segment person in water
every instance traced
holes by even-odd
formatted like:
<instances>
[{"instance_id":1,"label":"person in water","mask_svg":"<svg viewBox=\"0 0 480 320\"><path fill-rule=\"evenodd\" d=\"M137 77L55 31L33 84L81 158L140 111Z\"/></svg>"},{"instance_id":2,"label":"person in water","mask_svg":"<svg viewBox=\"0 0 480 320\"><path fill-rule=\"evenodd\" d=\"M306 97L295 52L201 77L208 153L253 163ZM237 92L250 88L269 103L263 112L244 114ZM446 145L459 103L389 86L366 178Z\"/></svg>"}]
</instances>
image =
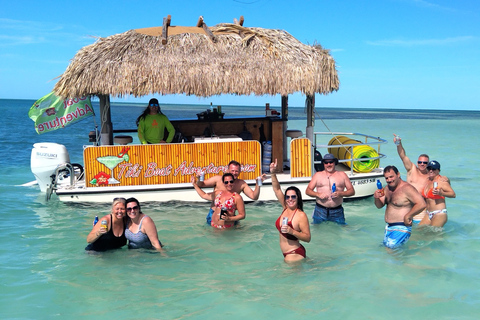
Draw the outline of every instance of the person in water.
<instances>
[{"instance_id":1,"label":"person in water","mask_svg":"<svg viewBox=\"0 0 480 320\"><path fill-rule=\"evenodd\" d=\"M342 205L344 197L355 195L355 191L351 182L347 175L342 171L337 171L335 167L338 163L338 159L332 154L325 154L322 160L325 170L321 171L315 173L307 187L306 192L308 196L316 198L316 205L313 214L313 224L320 223L327 221L332 221L341 224L346 224L345 221L344 209Z\"/></svg>"},{"instance_id":2,"label":"person in water","mask_svg":"<svg viewBox=\"0 0 480 320\"><path fill-rule=\"evenodd\" d=\"M238 178L241 172L241 166L239 162L231 160L227 167L227 172L232 174L234 178L233 191L239 194L243 193L249 198L253 200L258 200L260 193L260 186L257 180L255 188L253 191L244 180ZM207 187L213 187L214 191L221 190L226 190L226 186L222 181L223 177L221 175L217 175L211 177L204 181L197 180L196 183L200 188ZM215 206L213 202L212 205L206 217L206 221L210 226L212 215L215 210ZM262 177L262 181L266 178L265 173Z\"/></svg>"},{"instance_id":3,"label":"person in water","mask_svg":"<svg viewBox=\"0 0 480 320\"><path fill-rule=\"evenodd\" d=\"M175 130L173 126L166 116L162 113L157 99L153 98L149 102L148 106L141 115L137 118L136 122L138 129L138 138L142 144L171 143L175 135ZM166 128L168 132L168 137L164 138L165 130Z\"/></svg>"},{"instance_id":4,"label":"person in water","mask_svg":"<svg viewBox=\"0 0 480 320\"><path fill-rule=\"evenodd\" d=\"M402 139L398 135L394 134L394 142L397 146L397 151L400 158L404 166L407 171L406 181L416 188L419 193L422 193L427 182L428 178L428 174L427 165L429 161L429 156L426 154L420 154L417 160L417 164L415 165L406 154L405 150L402 143ZM426 214L426 209L414 217L413 222L418 225ZM442 181L449 181L446 179L442 179Z\"/></svg>"},{"instance_id":5,"label":"person in water","mask_svg":"<svg viewBox=\"0 0 480 320\"><path fill-rule=\"evenodd\" d=\"M139 201L135 198L130 198L126 200L126 210L128 218L125 233L126 238L128 241L128 249L135 249L142 248L149 249L154 249L161 252L163 251L161 243L158 238L157 229L153 220L142 212Z\"/></svg>"},{"instance_id":6,"label":"person in water","mask_svg":"<svg viewBox=\"0 0 480 320\"><path fill-rule=\"evenodd\" d=\"M279 232L280 248L283 254L285 262L292 262L302 260L306 258L306 250L304 246L299 241L310 242L311 237L308 218L303 209L303 204L302 195L299 189L293 186L287 188L284 195L276 175L277 167L277 159L270 166L272 185L274 192L283 209L282 213L275 222L276 227Z\"/></svg>"},{"instance_id":7,"label":"person in water","mask_svg":"<svg viewBox=\"0 0 480 320\"><path fill-rule=\"evenodd\" d=\"M387 248L395 248L399 247L407 242L411 234L413 217L424 210L426 206L425 202L419 192L410 184L401 179L400 174L395 166L388 166L384 168L384 176L387 186L382 189L377 189L374 194L374 202L378 210L386 205L385 218L386 225L383 243Z\"/></svg>"},{"instance_id":8,"label":"person in water","mask_svg":"<svg viewBox=\"0 0 480 320\"><path fill-rule=\"evenodd\" d=\"M125 214L126 200L123 198L115 198L112 205L111 213L101 218L93 227L87 238L88 245L84 250L103 251L121 248L127 243L125 235Z\"/></svg>"},{"instance_id":9,"label":"person in water","mask_svg":"<svg viewBox=\"0 0 480 320\"><path fill-rule=\"evenodd\" d=\"M434 227L443 227L448 220L446 204L445 198L455 198L456 194L449 183L449 179L440 175L440 162L433 160L427 164L428 178L427 183L422 191L422 195L425 199L427 207L426 208L426 213L419 225L430 225Z\"/></svg>"},{"instance_id":10,"label":"person in water","mask_svg":"<svg viewBox=\"0 0 480 320\"><path fill-rule=\"evenodd\" d=\"M222 229L231 228L240 220L245 219L245 215L246 217L244 202L241 196L236 192L235 192L233 187L235 182L235 179L232 173L225 173L222 177L222 181L225 189L221 190L217 188L214 192L206 193L197 185L195 176L192 176L192 184L197 192L203 199L212 201L215 207L211 221L211 226L215 228ZM237 215L234 213L238 212Z\"/></svg>"}]
</instances>

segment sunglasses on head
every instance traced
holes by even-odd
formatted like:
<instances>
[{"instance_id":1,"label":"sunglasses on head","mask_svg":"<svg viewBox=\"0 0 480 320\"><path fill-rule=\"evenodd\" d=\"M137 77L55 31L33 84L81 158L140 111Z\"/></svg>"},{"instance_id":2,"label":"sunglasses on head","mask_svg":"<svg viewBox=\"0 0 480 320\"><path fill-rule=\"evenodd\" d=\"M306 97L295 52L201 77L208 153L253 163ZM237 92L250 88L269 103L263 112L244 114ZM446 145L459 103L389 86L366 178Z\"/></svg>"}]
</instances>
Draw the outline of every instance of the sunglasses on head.
<instances>
[{"instance_id":1,"label":"sunglasses on head","mask_svg":"<svg viewBox=\"0 0 480 320\"><path fill-rule=\"evenodd\" d=\"M333 161L325 161L322 163L327 164L331 164L335 162Z\"/></svg>"},{"instance_id":2,"label":"sunglasses on head","mask_svg":"<svg viewBox=\"0 0 480 320\"><path fill-rule=\"evenodd\" d=\"M122 197L117 197L113 199L113 202L118 201L122 200L120 201L126 201L126 199Z\"/></svg>"},{"instance_id":3,"label":"sunglasses on head","mask_svg":"<svg viewBox=\"0 0 480 320\"><path fill-rule=\"evenodd\" d=\"M285 195L286 200L292 199L293 200L297 199L297 196L295 195Z\"/></svg>"},{"instance_id":4,"label":"sunglasses on head","mask_svg":"<svg viewBox=\"0 0 480 320\"><path fill-rule=\"evenodd\" d=\"M133 206L135 207L127 207L126 210L128 212L135 210L137 210L140 208L137 206Z\"/></svg>"},{"instance_id":5,"label":"sunglasses on head","mask_svg":"<svg viewBox=\"0 0 480 320\"><path fill-rule=\"evenodd\" d=\"M418 164L428 164L428 161L417 161Z\"/></svg>"},{"instance_id":6,"label":"sunglasses on head","mask_svg":"<svg viewBox=\"0 0 480 320\"><path fill-rule=\"evenodd\" d=\"M228 185L226 184L233 184L234 182L234 180L225 180L224 183L224 184Z\"/></svg>"},{"instance_id":7,"label":"sunglasses on head","mask_svg":"<svg viewBox=\"0 0 480 320\"><path fill-rule=\"evenodd\" d=\"M159 104L154 103L152 104L151 104L148 106L159 107Z\"/></svg>"}]
</instances>

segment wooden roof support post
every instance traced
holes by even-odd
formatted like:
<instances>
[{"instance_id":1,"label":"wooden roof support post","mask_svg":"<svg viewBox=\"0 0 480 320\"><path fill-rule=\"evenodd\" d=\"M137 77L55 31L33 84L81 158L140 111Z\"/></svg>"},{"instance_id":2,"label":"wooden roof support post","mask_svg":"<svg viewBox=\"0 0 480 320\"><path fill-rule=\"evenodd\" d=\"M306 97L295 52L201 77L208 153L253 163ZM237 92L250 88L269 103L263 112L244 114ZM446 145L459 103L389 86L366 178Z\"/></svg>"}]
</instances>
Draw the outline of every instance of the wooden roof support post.
<instances>
[{"instance_id":1,"label":"wooden roof support post","mask_svg":"<svg viewBox=\"0 0 480 320\"><path fill-rule=\"evenodd\" d=\"M101 134L100 132L101 140L101 145L114 145L113 136L113 126L111 121L110 100L109 95L99 95L100 108L101 120Z\"/></svg>"},{"instance_id":2,"label":"wooden roof support post","mask_svg":"<svg viewBox=\"0 0 480 320\"><path fill-rule=\"evenodd\" d=\"M217 40L216 37L214 35L205 23L203 19L203 16L200 16L197 23L197 27L202 27L205 32L210 38L214 44Z\"/></svg>"},{"instance_id":3,"label":"wooden roof support post","mask_svg":"<svg viewBox=\"0 0 480 320\"><path fill-rule=\"evenodd\" d=\"M244 17L242 16L240 16L240 20L239 18L238 22L236 18L234 18L234 24L238 25L243 26L244 21Z\"/></svg>"},{"instance_id":4,"label":"wooden roof support post","mask_svg":"<svg viewBox=\"0 0 480 320\"><path fill-rule=\"evenodd\" d=\"M168 27L170 26L171 20L171 15L168 15L167 17L163 19L162 36L162 44L165 45L167 44L168 32Z\"/></svg>"},{"instance_id":5,"label":"wooden roof support post","mask_svg":"<svg viewBox=\"0 0 480 320\"><path fill-rule=\"evenodd\" d=\"M315 115L315 111L314 113L315 107L315 96L314 94L312 95L307 95L306 99L307 115L307 119L306 136L312 143L313 145L314 141L314 135Z\"/></svg>"},{"instance_id":6,"label":"wooden roof support post","mask_svg":"<svg viewBox=\"0 0 480 320\"><path fill-rule=\"evenodd\" d=\"M283 96L282 94L281 99L281 113L283 125L283 158L286 162L289 158L287 151L288 143L286 135L287 126L288 114L288 96ZM283 164L282 166L282 171L283 169Z\"/></svg>"}]
</instances>

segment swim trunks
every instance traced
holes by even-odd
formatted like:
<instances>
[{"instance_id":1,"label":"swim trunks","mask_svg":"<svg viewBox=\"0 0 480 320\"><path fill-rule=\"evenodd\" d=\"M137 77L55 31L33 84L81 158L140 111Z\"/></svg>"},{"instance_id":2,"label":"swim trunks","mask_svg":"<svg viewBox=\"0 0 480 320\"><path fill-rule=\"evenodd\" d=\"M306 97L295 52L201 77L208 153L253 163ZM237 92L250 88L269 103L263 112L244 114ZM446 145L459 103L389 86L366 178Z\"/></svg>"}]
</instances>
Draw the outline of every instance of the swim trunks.
<instances>
[{"instance_id":1,"label":"swim trunks","mask_svg":"<svg viewBox=\"0 0 480 320\"><path fill-rule=\"evenodd\" d=\"M214 212L214 211L211 207L206 217L206 223L209 225L211 225L211 222L212 216Z\"/></svg>"},{"instance_id":2,"label":"swim trunks","mask_svg":"<svg viewBox=\"0 0 480 320\"><path fill-rule=\"evenodd\" d=\"M445 207L445 209L430 211L427 210L427 214L428 214L430 221L436 214L440 213L444 213L447 214L447 210Z\"/></svg>"},{"instance_id":3,"label":"swim trunks","mask_svg":"<svg viewBox=\"0 0 480 320\"><path fill-rule=\"evenodd\" d=\"M300 246L300 247L288 252L284 253L283 252L284 257L285 257L290 254L298 254L305 258L306 258L306 250L303 245L299 244Z\"/></svg>"},{"instance_id":4,"label":"swim trunks","mask_svg":"<svg viewBox=\"0 0 480 320\"><path fill-rule=\"evenodd\" d=\"M235 224L236 223L232 224L218 225L212 222L211 221L211 226L218 229L225 229L233 227Z\"/></svg>"},{"instance_id":5,"label":"swim trunks","mask_svg":"<svg viewBox=\"0 0 480 320\"><path fill-rule=\"evenodd\" d=\"M313 223L316 224L321 223L327 221L331 221L335 222L339 224L346 224L344 214L344 210L342 205L332 208L328 208L316 203L313 214L312 219L313 217Z\"/></svg>"},{"instance_id":6,"label":"swim trunks","mask_svg":"<svg viewBox=\"0 0 480 320\"><path fill-rule=\"evenodd\" d=\"M410 237L412 228L411 226L406 226L402 221L397 223L390 223L386 225L385 229L385 233L383 243L386 247L391 248L396 248L406 243Z\"/></svg>"}]
</instances>

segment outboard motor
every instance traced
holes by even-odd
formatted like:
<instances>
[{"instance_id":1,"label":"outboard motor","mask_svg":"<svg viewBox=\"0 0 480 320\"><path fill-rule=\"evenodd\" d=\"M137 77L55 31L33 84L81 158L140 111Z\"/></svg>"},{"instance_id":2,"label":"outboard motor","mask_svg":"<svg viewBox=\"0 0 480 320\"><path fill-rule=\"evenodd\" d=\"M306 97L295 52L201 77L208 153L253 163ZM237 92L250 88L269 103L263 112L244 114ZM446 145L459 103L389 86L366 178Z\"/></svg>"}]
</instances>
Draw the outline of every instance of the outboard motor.
<instances>
[{"instance_id":1,"label":"outboard motor","mask_svg":"<svg viewBox=\"0 0 480 320\"><path fill-rule=\"evenodd\" d=\"M57 168L62 165L67 165L71 167L69 155L65 146L57 143L34 143L31 155L31 170L35 177L39 185L42 192L46 192L51 186L54 181Z\"/></svg>"},{"instance_id":2,"label":"outboard motor","mask_svg":"<svg viewBox=\"0 0 480 320\"><path fill-rule=\"evenodd\" d=\"M320 152L316 149L314 151L314 161L322 161L322 156ZM323 163L318 163L314 165L316 172L324 171L324 167Z\"/></svg>"}]
</instances>

